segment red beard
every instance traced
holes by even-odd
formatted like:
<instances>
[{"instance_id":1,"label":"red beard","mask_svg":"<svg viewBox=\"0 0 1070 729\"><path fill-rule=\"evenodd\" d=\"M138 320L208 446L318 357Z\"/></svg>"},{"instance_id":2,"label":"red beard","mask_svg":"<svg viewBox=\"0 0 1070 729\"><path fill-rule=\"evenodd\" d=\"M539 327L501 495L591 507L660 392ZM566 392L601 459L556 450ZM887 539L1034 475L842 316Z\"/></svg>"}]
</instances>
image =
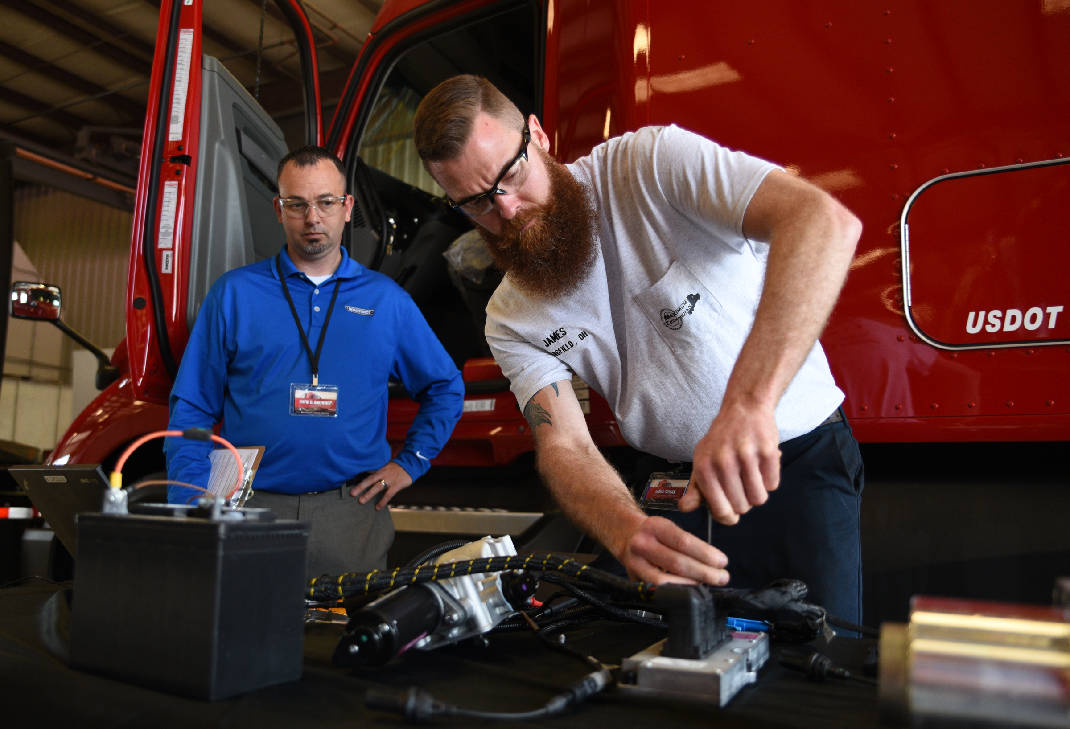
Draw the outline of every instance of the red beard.
<instances>
[{"instance_id":1,"label":"red beard","mask_svg":"<svg viewBox=\"0 0 1070 729\"><path fill-rule=\"evenodd\" d=\"M512 219L504 220L497 236L480 227L480 231L497 266L504 271L519 288L536 298L552 298L569 293L586 277L594 261L595 247L593 234L595 215L585 189L567 170L536 145L532 145L543 159L550 179L550 201L545 205L525 210Z\"/></svg>"}]
</instances>

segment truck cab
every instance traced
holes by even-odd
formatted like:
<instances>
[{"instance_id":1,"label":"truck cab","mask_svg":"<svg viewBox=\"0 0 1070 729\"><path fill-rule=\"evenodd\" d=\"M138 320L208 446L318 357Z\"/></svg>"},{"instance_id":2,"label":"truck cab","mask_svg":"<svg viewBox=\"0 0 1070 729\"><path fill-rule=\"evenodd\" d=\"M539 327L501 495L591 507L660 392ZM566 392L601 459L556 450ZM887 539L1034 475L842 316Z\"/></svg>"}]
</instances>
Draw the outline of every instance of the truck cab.
<instances>
[{"instance_id":1,"label":"truck cab","mask_svg":"<svg viewBox=\"0 0 1070 729\"><path fill-rule=\"evenodd\" d=\"M538 0L386 0L361 50L330 120L319 99L313 39L299 2L276 0L291 24L303 67L304 142L325 144L342 158L356 206L343 242L357 262L390 275L410 293L463 373L467 390L464 416L435 466L474 469L530 464L533 439L482 337L482 308L500 276L470 243L471 222L450 208L417 157L411 137L412 114L423 95L441 80L460 72L484 75L544 124L556 159L572 162L609 137L646 125L675 123L731 146L774 161L832 193L863 220L864 231L845 289L821 339L837 380L848 396L843 407L860 442L925 444L1070 441L1070 291L1065 284L1067 220L1062 204L1070 193L1070 13L1040 5L992 0L886 8L838 0L811 7L784 0L756 8L729 3L592 0L581 4ZM51 454L51 463L109 463L133 438L166 425L168 392L201 299L221 272L274 254L283 243L271 211L275 165L289 145L281 129L217 60L201 53L200 2L163 1L144 134L129 271L126 338L112 361L121 374L76 420ZM597 443L625 462L629 450L601 396L575 382ZM391 402L389 439L400 446L416 405L401 393ZM146 473L163 467L153 455L129 467Z\"/></svg>"}]
</instances>

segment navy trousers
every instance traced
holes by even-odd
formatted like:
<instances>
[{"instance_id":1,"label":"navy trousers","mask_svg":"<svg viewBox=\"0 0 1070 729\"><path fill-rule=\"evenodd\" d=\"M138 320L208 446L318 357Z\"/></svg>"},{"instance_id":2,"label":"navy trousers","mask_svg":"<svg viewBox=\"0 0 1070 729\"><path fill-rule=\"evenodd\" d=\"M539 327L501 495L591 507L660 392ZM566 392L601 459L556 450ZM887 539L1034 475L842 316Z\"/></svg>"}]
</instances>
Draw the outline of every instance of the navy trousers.
<instances>
[{"instance_id":1,"label":"navy trousers","mask_svg":"<svg viewBox=\"0 0 1070 729\"><path fill-rule=\"evenodd\" d=\"M736 525L724 526L712 520L706 507L687 514L676 512L649 512L668 517L693 534L706 539L728 556L732 587L759 588L778 578L789 577L803 580L809 588L808 601L825 607L830 615L854 623L862 623L862 565L860 535L860 511L864 477L858 445L845 418L839 422L824 424L807 434L781 443L781 481L778 489L770 494L767 502L744 515ZM651 471L663 470L671 465L662 460L660 469L655 461Z\"/></svg>"}]
</instances>

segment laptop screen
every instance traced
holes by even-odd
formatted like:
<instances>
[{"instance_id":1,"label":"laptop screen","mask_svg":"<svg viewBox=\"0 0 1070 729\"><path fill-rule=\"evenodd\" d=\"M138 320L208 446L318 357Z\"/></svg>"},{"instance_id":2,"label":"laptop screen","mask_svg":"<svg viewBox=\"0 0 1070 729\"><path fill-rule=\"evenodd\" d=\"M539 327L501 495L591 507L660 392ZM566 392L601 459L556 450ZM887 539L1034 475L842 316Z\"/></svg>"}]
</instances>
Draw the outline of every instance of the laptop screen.
<instances>
[{"instance_id":1,"label":"laptop screen","mask_svg":"<svg viewBox=\"0 0 1070 729\"><path fill-rule=\"evenodd\" d=\"M26 490L33 505L42 515L51 527L60 541L73 557L76 553L75 515L84 512L100 512L108 481L99 465L33 466L10 466L8 470L12 478Z\"/></svg>"}]
</instances>

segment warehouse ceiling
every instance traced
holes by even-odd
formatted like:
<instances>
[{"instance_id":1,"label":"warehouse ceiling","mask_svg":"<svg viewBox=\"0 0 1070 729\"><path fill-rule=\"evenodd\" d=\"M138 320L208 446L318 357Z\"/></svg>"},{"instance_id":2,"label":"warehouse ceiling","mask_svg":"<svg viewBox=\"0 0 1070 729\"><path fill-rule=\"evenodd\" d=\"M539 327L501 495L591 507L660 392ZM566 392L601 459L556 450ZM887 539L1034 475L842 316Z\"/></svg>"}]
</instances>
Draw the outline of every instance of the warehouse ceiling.
<instances>
[{"instance_id":1,"label":"warehouse ceiling","mask_svg":"<svg viewBox=\"0 0 1070 729\"><path fill-rule=\"evenodd\" d=\"M153 0L4 0L0 7L0 138L15 142L21 149L55 158L130 185L135 179L160 3ZM285 129L287 118L299 126L302 112L298 57L292 35L273 2L262 0L203 0L204 52L219 58ZM301 0L316 35L324 107L333 108L351 66L383 0Z\"/></svg>"}]
</instances>

